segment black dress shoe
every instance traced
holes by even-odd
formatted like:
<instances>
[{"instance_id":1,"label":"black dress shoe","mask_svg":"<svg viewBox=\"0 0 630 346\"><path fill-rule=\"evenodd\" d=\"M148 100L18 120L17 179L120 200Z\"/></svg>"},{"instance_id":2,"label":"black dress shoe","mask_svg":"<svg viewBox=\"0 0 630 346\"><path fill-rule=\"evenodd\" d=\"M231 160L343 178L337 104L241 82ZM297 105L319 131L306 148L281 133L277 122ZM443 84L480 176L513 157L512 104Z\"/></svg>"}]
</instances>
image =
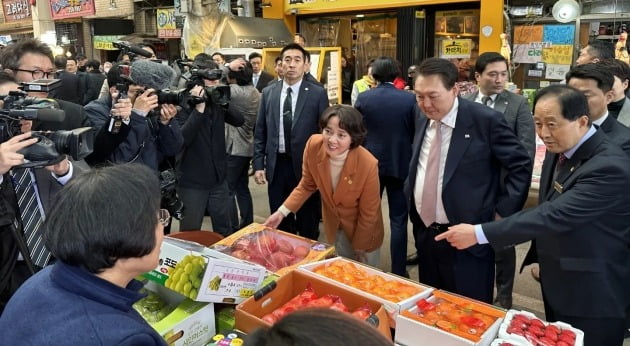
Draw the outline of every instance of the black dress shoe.
<instances>
[{"instance_id":1,"label":"black dress shoe","mask_svg":"<svg viewBox=\"0 0 630 346\"><path fill-rule=\"evenodd\" d=\"M419 259L417 253L410 254L412 255L407 256L406 263L408 265L414 265L419 264Z\"/></svg>"},{"instance_id":2,"label":"black dress shoe","mask_svg":"<svg viewBox=\"0 0 630 346\"><path fill-rule=\"evenodd\" d=\"M503 308L508 310L512 308L512 298L510 297L497 297L494 301L494 305L497 305L502 307Z\"/></svg>"}]
</instances>

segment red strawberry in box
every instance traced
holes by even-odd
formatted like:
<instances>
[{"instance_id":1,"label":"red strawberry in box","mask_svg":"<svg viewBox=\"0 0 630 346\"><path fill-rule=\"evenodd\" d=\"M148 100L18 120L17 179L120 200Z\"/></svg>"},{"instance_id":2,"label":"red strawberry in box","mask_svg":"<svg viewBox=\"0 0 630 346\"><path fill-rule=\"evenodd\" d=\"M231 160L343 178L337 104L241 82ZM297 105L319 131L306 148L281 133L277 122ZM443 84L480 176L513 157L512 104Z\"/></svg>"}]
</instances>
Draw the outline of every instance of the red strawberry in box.
<instances>
[{"instance_id":1,"label":"red strawberry in box","mask_svg":"<svg viewBox=\"0 0 630 346\"><path fill-rule=\"evenodd\" d=\"M552 324L539 319L529 312L510 310L507 314L505 319L499 331L500 338L509 340L513 340L519 344L537 346L583 346L583 332L563 322L555 322Z\"/></svg>"}]
</instances>

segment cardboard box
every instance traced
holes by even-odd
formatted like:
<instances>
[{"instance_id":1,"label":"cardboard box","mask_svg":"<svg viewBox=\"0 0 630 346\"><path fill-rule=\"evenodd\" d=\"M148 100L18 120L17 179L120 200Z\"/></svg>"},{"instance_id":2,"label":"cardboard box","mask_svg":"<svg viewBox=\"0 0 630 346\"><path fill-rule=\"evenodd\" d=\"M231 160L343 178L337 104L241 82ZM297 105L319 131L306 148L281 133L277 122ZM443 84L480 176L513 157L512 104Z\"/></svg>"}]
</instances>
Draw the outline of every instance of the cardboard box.
<instances>
[{"instance_id":1,"label":"cardboard box","mask_svg":"<svg viewBox=\"0 0 630 346\"><path fill-rule=\"evenodd\" d=\"M153 282L147 282L145 288L159 295L171 306L176 305L177 307L168 315L160 321L150 325L167 341L168 345L181 346L203 346L207 344L216 333L214 319L214 307L212 303L195 302L161 286Z\"/></svg>"},{"instance_id":2,"label":"cardboard box","mask_svg":"<svg viewBox=\"0 0 630 346\"><path fill-rule=\"evenodd\" d=\"M391 334L389 326L387 313L380 303L342 287L323 280L307 272L299 271L292 271L278 279L276 288L258 300L251 297L236 307L236 329L249 333L260 327L268 327L271 325L261 319L262 316L270 313L284 304L297 295L303 292L309 283L319 297L326 294L330 294L339 296L343 302L351 311L360 307L365 304L369 305L373 313L377 316L379 321L378 330L389 339L391 340Z\"/></svg>"},{"instance_id":3,"label":"cardboard box","mask_svg":"<svg viewBox=\"0 0 630 346\"><path fill-rule=\"evenodd\" d=\"M524 337L519 335L508 333L507 330L512 320L516 314L524 315L530 319L539 318L534 314L527 311L521 311L510 309L507 313L505 318L499 329L499 337L507 341L516 345L531 346L535 346ZM545 326L554 325L563 330L569 330L575 333L576 337L574 346L584 346L584 332L581 330L573 327L569 324L562 322L556 322L550 323L543 320L542 321Z\"/></svg>"},{"instance_id":4,"label":"cardboard box","mask_svg":"<svg viewBox=\"0 0 630 346\"><path fill-rule=\"evenodd\" d=\"M453 346L486 346L490 345L497 335L501 323L505 314L503 310L481 302L442 291L436 290L430 298L426 299L430 302L434 302L438 299L444 299L459 305L472 305L472 309L490 316L497 318L494 322L481 336L480 340L476 342L421 321L413 316L417 316L418 309L415 305L412 309L402 311L396 318L396 324L395 341L401 345L410 346L417 345L419 340L428 345Z\"/></svg>"},{"instance_id":5,"label":"cardboard box","mask_svg":"<svg viewBox=\"0 0 630 346\"><path fill-rule=\"evenodd\" d=\"M237 258L262 265L271 272L279 276L281 276L304 264L325 259L334 255L334 246L327 244L315 241L282 231L269 228L257 223L253 223L248 226L238 231L214 244L210 248L231 256L238 252ZM289 244L294 248L300 247L304 247L309 250L308 254L302 259L289 265L285 265L274 261L273 255L281 251L279 246L268 246L268 241L262 246L256 246L257 250L253 257L248 251L248 245L255 242L262 234L266 237L271 237L276 241L282 241Z\"/></svg>"},{"instance_id":6,"label":"cardboard box","mask_svg":"<svg viewBox=\"0 0 630 346\"><path fill-rule=\"evenodd\" d=\"M146 278L163 286L168 286L177 263L189 255L196 256L202 259L206 267L197 276L199 286L196 294L191 294L190 298L197 301L236 304L250 297L261 285L266 273L265 267L257 265L216 258L212 257L204 246L193 242L165 237L161 247L159 264L157 268L150 272L143 274Z\"/></svg>"},{"instance_id":7,"label":"cardboard box","mask_svg":"<svg viewBox=\"0 0 630 346\"><path fill-rule=\"evenodd\" d=\"M422 285L410 280L390 273L386 273L376 268L354 261L341 257L336 257L326 260L307 264L299 267L298 270L303 271L307 271L320 278L325 281L331 282L332 284L339 285L353 292L364 295L371 299L382 303L388 313L390 326L395 329L395 324L396 316L403 310L409 309L413 307L416 301L422 298L427 298L435 288ZM381 277L388 281L398 281L414 287L421 291L405 300L394 302L352 286L316 273L313 271L323 265L327 265L339 261L351 263L358 267L369 275L376 275Z\"/></svg>"}]
</instances>

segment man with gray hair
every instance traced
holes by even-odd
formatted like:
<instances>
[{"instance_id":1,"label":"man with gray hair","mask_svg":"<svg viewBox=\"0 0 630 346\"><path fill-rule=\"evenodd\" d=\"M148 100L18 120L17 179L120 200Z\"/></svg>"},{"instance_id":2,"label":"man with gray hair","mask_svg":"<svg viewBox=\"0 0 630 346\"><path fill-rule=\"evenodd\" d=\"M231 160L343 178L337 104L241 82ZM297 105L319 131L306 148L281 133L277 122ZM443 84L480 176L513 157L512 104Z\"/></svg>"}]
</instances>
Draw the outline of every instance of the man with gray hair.
<instances>
[{"instance_id":1,"label":"man with gray hair","mask_svg":"<svg viewBox=\"0 0 630 346\"><path fill-rule=\"evenodd\" d=\"M177 155L183 145L183 136L178 122L172 120L179 112L174 104L158 104L157 91L169 87L175 73L170 67L148 60L136 60L131 66L131 70L128 76L121 72L123 67L113 66L108 73L107 82L110 87L107 95L91 102L85 106L85 112L97 130L94 152L85 160L92 164L140 162L157 171L159 163L164 157ZM127 96L117 86L121 84L128 84Z\"/></svg>"}]
</instances>

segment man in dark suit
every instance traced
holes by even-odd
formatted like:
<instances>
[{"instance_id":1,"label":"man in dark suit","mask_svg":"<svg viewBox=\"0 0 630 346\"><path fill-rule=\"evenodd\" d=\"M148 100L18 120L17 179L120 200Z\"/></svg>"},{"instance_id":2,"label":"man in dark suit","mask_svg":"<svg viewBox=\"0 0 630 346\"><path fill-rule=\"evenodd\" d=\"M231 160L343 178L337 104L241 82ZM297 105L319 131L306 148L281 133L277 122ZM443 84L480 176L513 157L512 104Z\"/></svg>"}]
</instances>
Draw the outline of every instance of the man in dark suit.
<instances>
[{"instance_id":1,"label":"man in dark suit","mask_svg":"<svg viewBox=\"0 0 630 346\"><path fill-rule=\"evenodd\" d=\"M406 269L407 233L408 209L403 189L404 182L409 172L409 164L411 157L411 147L415 130L414 126L418 108L414 97L411 93L399 90L392 84L398 73L397 63L391 57L380 57L373 62L372 69L372 75L379 85L358 95L354 107L362 113L365 125L368 132L364 145L378 160L380 189L381 193L386 189L388 198L390 226L390 248L392 267L390 272L402 276L407 276Z\"/></svg>"},{"instance_id":2,"label":"man in dark suit","mask_svg":"<svg viewBox=\"0 0 630 346\"><path fill-rule=\"evenodd\" d=\"M447 229L449 225L464 222L484 222L508 216L522 208L527 196L531 173L531 161L526 151L501 114L485 106L458 97L458 89L455 85L458 72L454 64L445 59L431 58L426 60L419 66L414 88L418 104L425 116L421 117L416 127L409 173L405 191L409 199L410 217L413 225L419 259L419 276L420 282L486 302L492 303L494 275L494 251L487 245L478 245L464 251L455 250L444 241L436 242L434 237Z\"/></svg>"},{"instance_id":3,"label":"man in dark suit","mask_svg":"<svg viewBox=\"0 0 630 346\"><path fill-rule=\"evenodd\" d=\"M254 52L249 55L248 59L251 64L253 69L252 82L256 89L260 92L271 82L275 79L273 76L263 70L262 61L262 54Z\"/></svg>"},{"instance_id":4,"label":"man in dark suit","mask_svg":"<svg viewBox=\"0 0 630 346\"><path fill-rule=\"evenodd\" d=\"M298 184L301 177L303 151L309 137L319 131L319 117L328 106L327 92L321 87L303 79L306 64L310 59L309 53L297 44L289 44L282 49L281 53L285 73L283 82L275 83L263 90L255 128L253 166L255 173L255 181L259 184L269 182L268 193L271 212L275 212ZM320 205L318 196L314 196L309 199L295 216L287 216L280 225L280 229L314 239L318 238L319 211Z\"/></svg>"},{"instance_id":5,"label":"man in dark suit","mask_svg":"<svg viewBox=\"0 0 630 346\"><path fill-rule=\"evenodd\" d=\"M55 56L54 62L56 70L55 74L55 78L61 80L61 86L51 91L49 97L59 99L79 104L82 104L80 98L83 96L80 92L78 75L65 71L67 61L66 57L62 55Z\"/></svg>"},{"instance_id":6,"label":"man in dark suit","mask_svg":"<svg viewBox=\"0 0 630 346\"><path fill-rule=\"evenodd\" d=\"M474 225L463 224L451 227L448 232L439 235L436 240L445 239L460 250L476 244L488 243L496 250L537 238L542 288L546 319L550 321L564 321L585 332L584 345L607 346L620 346L623 342L625 309L630 303L630 195L624 192L630 190L630 159L601 131L591 125L586 97L576 89L565 85L553 85L539 91L534 103L534 117L538 136L544 141L548 151L541 174L539 205L498 221Z\"/></svg>"},{"instance_id":7,"label":"man in dark suit","mask_svg":"<svg viewBox=\"0 0 630 346\"><path fill-rule=\"evenodd\" d=\"M535 133L532 115L527 99L520 95L504 90L508 77L508 64L506 60L501 54L494 52L487 52L482 54L477 58L474 68L479 91L462 97L471 101L484 104L503 114L509 126L517 136L527 151L533 164L535 153ZM516 256L514 248L509 248L503 251L495 251L496 277L497 294L494 303L508 309L512 308L512 294L516 265Z\"/></svg>"}]
</instances>

